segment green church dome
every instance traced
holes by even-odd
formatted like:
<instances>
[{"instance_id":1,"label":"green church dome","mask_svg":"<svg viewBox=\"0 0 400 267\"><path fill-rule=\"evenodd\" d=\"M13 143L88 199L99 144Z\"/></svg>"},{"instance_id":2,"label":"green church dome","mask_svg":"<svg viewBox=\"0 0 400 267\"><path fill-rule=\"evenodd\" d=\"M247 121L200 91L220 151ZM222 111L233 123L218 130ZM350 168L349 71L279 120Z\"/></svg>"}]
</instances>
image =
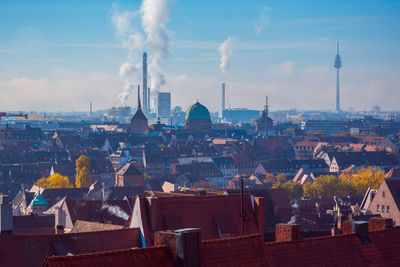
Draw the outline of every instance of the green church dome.
<instances>
[{"instance_id":1,"label":"green church dome","mask_svg":"<svg viewBox=\"0 0 400 267\"><path fill-rule=\"evenodd\" d=\"M47 200L39 193L32 201L32 206L47 206L48 204Z\"/></svg>"},{"instance_id":2,"label":"green church dome","mask_svg":"<svg viewBox=\"0 0 400 267\"><path fill-rule=\"evenodd\" d=\"M188 120L209 120L211 119L210 114L208 110L205 106L201 104L197 101L197 102L188 108L186 112L185 119Z\"/></svg>"}]
</instances>

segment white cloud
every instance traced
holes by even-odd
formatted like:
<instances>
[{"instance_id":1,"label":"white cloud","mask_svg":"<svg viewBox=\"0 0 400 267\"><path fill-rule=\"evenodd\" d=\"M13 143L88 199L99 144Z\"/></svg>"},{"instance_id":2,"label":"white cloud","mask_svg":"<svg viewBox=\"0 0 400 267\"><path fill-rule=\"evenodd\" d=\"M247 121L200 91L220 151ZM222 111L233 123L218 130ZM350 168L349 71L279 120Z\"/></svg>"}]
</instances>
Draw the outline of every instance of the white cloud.
<instances>
[{"instance_id":1,"label":"white cloud","mask_svg":"<svg viewBox=\"0 0 400 267\"><path fill-rule=\"evenodd\" d=\"M89 102L93 101L96 109L106 108L119 104L117 94L121 87L121 83L118 78L108 74L99 72L80 74L75 72L65 71L55 71L47 77L35 79L24 77L18 77L6 80L7 79L0 80L0 92L3 96L0 100L0 104L3 110L36 110L41 111L45 110L50 111L83 111L88 110Z\"/></svg>"},{"instance_id":2,"label":"white cloud","mask_svg":"<svg viewBox=\"0 0 400 267\"><path fill-rule=\"evenodd\" d=\"M255 73L250 77L230 75L233 77L227 81L227 107L247 107L253 109L262 109L265 95L269 95L271 110L296 108L301 109L335 109L336 70L330 66L311 66L303 68L292 61L287 61L259 73ZM2 110L27 111L33 110L42 111L88 111L89 102L93 101L95 110L107 108L120 104L117 95L123 83L117 76L101 72L82 73L66 70L59 70L51 73L46 77L38 78L18 77L12 78L0 77L0 104ZM359 69L343 68L341 74L341 105L343 109L354 108L358 110L370 109L373 105L379 105L384 110L393 110L398 109L398 100L400 96L400 80L394 73L386 70L376 71L370 71ZM205 76L182 73L170 77L166 86L172 93L172 106L180 105L184 110L198 99L212 111L218 111L221 106L221 79L219 74ZM127 106L136 107L136 96L128 99Z\"/></svg>"}]
</instances>

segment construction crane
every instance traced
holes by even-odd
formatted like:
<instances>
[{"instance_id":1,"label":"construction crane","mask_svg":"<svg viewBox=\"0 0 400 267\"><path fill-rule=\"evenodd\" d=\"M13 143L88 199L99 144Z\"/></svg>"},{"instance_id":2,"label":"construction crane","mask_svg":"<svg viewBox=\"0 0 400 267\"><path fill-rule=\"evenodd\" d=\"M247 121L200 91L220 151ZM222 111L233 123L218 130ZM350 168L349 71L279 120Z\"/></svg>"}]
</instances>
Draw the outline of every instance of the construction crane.
<instances>
[{"instance_id":1,"label":"construction crane","mask_svg":"<svg viewBox=\"0 0 400 267\"><path fill-rule=\"evenodd\" d=\"M4 117L25 117L23 118L28 119L28 115L26 114L11 114L3 112L0 112L0 150L4 149L3 148L2 143L2 131L1 133L2 119Z\"/></svg>"}]
</instances>

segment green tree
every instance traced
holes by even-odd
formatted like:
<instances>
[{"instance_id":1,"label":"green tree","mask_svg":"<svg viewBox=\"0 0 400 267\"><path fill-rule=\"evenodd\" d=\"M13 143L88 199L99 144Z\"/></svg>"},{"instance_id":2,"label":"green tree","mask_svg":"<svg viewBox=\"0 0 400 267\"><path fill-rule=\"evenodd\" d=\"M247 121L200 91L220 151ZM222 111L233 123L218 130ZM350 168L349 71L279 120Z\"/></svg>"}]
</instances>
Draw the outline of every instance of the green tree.
<instances>
[{"instance_id":1,"label":"green tree","mask_svg":"<svg viewBox=\"0 0 400 267\"><path fill-rule=\"evenodd\" d=\"M287 182L287 178L284 173L280 173L276 175L274 179L274 184L278 185L279 188L283 183Z\"/></svg>"},{"instance_id":2,"label":"green tree","mask_svg":"<svg viewBox=\"0 0 400 267\"><path fill-rule=\"evenodd\" d=\"M324 197L331 198L334 196L341 197L345 197L349 195L354 195L355 191L354 186L350 183L339 178L333 175L322 175L315 179L314 183L307 183L303 185L304 197L309 198Z\"/></svg>"},{"instance_id":3,"label":"green tree","mask_svg":"<svg viewBox=\"0 0 400 267\"><path fill-rule=\"evenodd\" d=\"M149 180L152 178L152 177L145 172L143 174L144 178L143 179L144 181Z\"/></svg>"},{"instance_id":4,"label":"green tree","mask_svg":"<svg viewBox=\"0 0 400 267\"><path fill-rule=\"evenodd\" d=\"M85 187L89 187L91 185L92 181L92 176L90 170L90 160L87 156L81 155L76 161L76 179L75 183L77 188Z\"/></svg>"},{"instance_id":5,"label":"green tree","mask_svg":"<svg viewBox=\"0 0 400 267\"><path fill-rule=\"evenodd\" d=\"M52 175L46 178L47 177L44 177L38 180L35 184L36 185L43 188L47 189L58 188L73 188L73 186L68 179L69 178L61 175L62 174L56 173Z\"/></svg>"},{"instance_id":6,"label":"green tree","mask_svg":"<svg viewBox=\"0 0 400 267\"><path fill-rule=\"evenodd\" d=\"M287 181L286 183L282 184L281 188L284 189L290 200L291 199L299 199L303 194L303 188L301 184L291 181Z\"/></svg>"}]
</instances>

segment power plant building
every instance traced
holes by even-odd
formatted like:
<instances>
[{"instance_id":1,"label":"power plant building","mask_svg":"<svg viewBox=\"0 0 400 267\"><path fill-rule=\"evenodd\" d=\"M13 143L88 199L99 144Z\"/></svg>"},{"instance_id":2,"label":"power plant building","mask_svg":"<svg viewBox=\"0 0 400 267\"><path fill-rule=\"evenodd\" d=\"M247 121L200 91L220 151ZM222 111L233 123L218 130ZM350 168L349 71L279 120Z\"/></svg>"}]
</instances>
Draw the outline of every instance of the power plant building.
<instances>
[{"instance_id":1,"label":"power plant building","mask_svg":"<svg viewBox=\"0 0 400 267\"><path fill-rule=\"evenodd\" d=\"M158 98L157 113L157 117L161 119L167 119L169 120L171 116L171 93L169 92L159 92L158 95L157 100Z\"/></svg>"}]
</instances>

